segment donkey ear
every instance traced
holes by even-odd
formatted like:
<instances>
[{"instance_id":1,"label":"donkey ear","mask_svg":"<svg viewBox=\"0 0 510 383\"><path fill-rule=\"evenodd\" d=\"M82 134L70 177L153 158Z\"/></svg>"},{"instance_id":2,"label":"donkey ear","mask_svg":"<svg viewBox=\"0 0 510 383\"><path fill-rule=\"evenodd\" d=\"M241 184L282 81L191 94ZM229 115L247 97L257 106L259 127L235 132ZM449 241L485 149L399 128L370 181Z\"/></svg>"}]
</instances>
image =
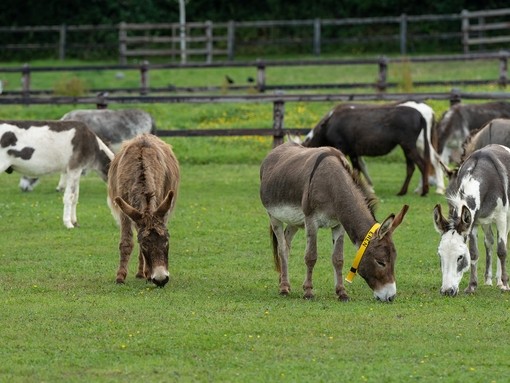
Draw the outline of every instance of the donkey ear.
<instances>
[{"instance_id":1,"label":"donkey ear","mask_svg":"<svg viewBox=\"0 0 510 383\"><path fill-rule=\"evenodd\" d=\"M122 210L122 212L125 214L135 222L141 219L142 218L142 214L136 209L130 205L120 197L119 196L114 199L115 204Z\"/></svg>"},{"instance_id":2,"label":"donkey ear","mask_svg":"<svg viewBox=\"0 0 510 383\"><path fill-rule=\"evenodd\" d=\"M378 239L382 239L386 235L393 232L401 223L403 219L409 208L409 205L404 205L401 211L396 215L392 214L387 218L383 222L377 232Z\"/></svg>"},{"instance_id":3,"label":"donkey ear","mask_svg":"<svg viewBox=\"0 0 510 383\"><path fill-rule=\"evenodd\" d=\"M448 227L448 222L444 217L442 213L441 206L442 205L438 204L434 207L434 224L436 231L440 234L441 234L447 231Z\"/></svg>"},{"instance_id":4,"label":"donkey ear","mask_svg":"<svg viewBox=\"0 0 510 383\"><path fill-rule=\"evenodd\" d=\"M454 177L456 176L458 169L451 169L445 164L440 160L439 161L441 166L444 172L447 176L448 180L450 180Z\"/></svg>"},{"instance_id":5,"label":"donkey ear","mask_svg":"<svg viewBox=\"0 0 510 383\"><path fill-rule=\"evenodd\" d=\"M155 211L155 215L160 217L164 217L170 209L171 205L174 195L174 191L170 190L167 195L166 197Z\"/></svg>"},{"instance_id":6,"label":"donkey ear","mask_svg":"<svg viewBox=\"0 0 510 383\"><path fill-rule=\"evenodd\" d=\"M468 206L463 205L459 224L457 226L457 231L461 234L467 234L467 230L468 232L471 226L472 220L472 218L471 211L466 207Z\"/></svg>"}]
</instances>

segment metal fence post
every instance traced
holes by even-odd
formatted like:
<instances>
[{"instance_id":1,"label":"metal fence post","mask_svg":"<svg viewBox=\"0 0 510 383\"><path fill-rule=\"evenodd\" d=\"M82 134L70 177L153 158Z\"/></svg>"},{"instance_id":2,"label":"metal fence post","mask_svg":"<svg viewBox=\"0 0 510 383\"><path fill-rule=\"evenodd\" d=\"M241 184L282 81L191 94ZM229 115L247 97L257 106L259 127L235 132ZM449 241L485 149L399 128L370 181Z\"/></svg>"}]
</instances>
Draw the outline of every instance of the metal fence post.
<instances>
[{"instance_id":1,"label":"metal fence post","mask_svg":"<svg viewBox=\"0 0 510 383\"><path fill-rule=\"evenodd\" d=\"M285 104L283 100L276 100L273 104L273 148L277 146L282 144L284 140L284 122Z\"/></svg>"},{"instance_id":2,"label":"metal fence post","mask_svg":"<svg viewBox=\"0 0 510 383\"><path fill-rule=\"evenodd\" d=\"M140 94L142 95L146 95L148 94L149 80L149 75L148 71L149 71L148 65L148 61L144 60L141 65L140 68L141 77L140 90Z\"/></svg>"}]
</instances>

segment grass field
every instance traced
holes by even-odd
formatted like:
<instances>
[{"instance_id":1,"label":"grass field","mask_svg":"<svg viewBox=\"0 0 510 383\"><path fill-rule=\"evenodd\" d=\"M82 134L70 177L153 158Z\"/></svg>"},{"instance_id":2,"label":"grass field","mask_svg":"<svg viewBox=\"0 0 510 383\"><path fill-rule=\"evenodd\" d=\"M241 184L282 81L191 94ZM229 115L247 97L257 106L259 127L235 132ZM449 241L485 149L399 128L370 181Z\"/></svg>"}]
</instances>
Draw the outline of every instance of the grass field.
<instances>
[{"instance_id":1,"label":"grass field","mask_svg":"<svg viewBox=\"0 0 510 383\"><path fill-rule=\"evenodd\" d=\"M272 146L269 138L179 138L169 140L181 162L182 180L178 203L170 224L170 282L161 290L134 278L136 263L131 263L126 285L114 284L118 258L119 231L106 205L106 186L94 173L83 177L77 214L81 227L68 231L62 224L62 196L54 191L58 176L46 176L32 194L18 191L18 175L0 174L0 340L0 382L109 382L149 380L167 382L395 382L410 381L433 382L504 382L508 380L508 332L510 328L510 296L493 287L481 286L473 296L444 297L439 294L441 278L436 250L439 238L432 225L432 209L436 203L446 203L439 195L397 197L406 169L399 149L387 157L366 159L379 197L377 216L379 221L408 203L411 209L393 237L397 248L397 299L391 304L376 303L366 283L359 276L347 288L352 301L343 304L335 299L329 231L320 232L319 257L314 273L315 299L303 301L301 286L305 273L303 231L296 234L290 264L291 296L278 296L278 275L274 270L268 234L268 219L258 197L259 163ZM263 105L187 106L154 105L149 108L162 127L271 126L271 108ZM286 109L294 127L311 127L331 105L294 104ZM63 114L65 107L1 107L0 118L51 118ZM356 249L347 241L345 248L346 263L351 263ZM414 189L419 179L416 171L410 190ZM461 289L467 285L467 274L461 283Z\"/></svg>"}]
</instances>

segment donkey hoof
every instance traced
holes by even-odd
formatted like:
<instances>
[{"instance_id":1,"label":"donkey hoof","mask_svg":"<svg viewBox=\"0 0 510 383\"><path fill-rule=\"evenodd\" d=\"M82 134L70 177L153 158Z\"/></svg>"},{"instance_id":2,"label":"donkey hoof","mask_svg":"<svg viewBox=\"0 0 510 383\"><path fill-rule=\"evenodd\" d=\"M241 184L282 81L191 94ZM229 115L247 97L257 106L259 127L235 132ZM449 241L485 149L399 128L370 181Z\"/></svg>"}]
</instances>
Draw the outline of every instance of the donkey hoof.
<instances>
[{"instance_id":1,"label":"donkey hoof","mask_svg":"<svg viewBox=\"0 0 510 383\"><path fill-rule=\"evenodd\" d=\"M135 277L138 279L146 279L145 274L143 273L138 272ZM150 282L149 278L148 281L149 282Z\"/></svg>"},{"instance_id":2,"label":"donkey hoof","mask_svg":"<svg viewBox=\"0 0 510 383\"><path fill-rule=\"evenodd\" d=\"M306 292L303 296L304 299L310 300L314 298L314 294L311 292Z\"/></svg>"},{"instance_id":3,"label":"donkey hoof","mask_svg":"<svg viewBox=\"0 0 510 383\"><path fill-rule=\"evenodd\" d=\"M342 294L338 296L339 301L344 302L348 302L350 300L347 294Z\"/></svg>"},{"instance_id":4,"label":"donkey hoof","mask_svg":"<svg viewBox=\"0 0 510 383\"><path fill-rule=\"evenodd\" d=\"M122 278L117 278L116 281L117 284L124 284L125 282L126 281Z\"/></svg>"},{"instance_id":5,"label":"donkey hoof","mask_svg":"<svg viewBox=\"0 0 510 383\"><path fill-rule=\"evenodd\" d=\"M279 292L280 295L283 296L288 296L290 292L288 289L281 289Z\"/></svg>"}]
</instances>

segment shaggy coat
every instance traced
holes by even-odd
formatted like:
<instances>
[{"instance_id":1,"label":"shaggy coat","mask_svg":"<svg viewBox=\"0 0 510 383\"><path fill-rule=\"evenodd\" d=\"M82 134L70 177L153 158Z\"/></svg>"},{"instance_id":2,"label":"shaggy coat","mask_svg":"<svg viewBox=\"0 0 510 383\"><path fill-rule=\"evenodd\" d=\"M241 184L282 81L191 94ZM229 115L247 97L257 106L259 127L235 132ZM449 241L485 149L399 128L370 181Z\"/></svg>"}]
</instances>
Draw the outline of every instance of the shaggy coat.
<instances>
[{"instance_id":1,"label":"shaggy coat","mask_svg":"<svg viewBox=\"0 0 510 383\"><path fill-rule=\"evenodd\" d=\"M170 146L152 134L143 134L125 142L111 164L109 173L108 186L108 203L116 220L120 226L120 262L116 279L117 283L124 283L127 273L127 265L134 245L133 240L133 228L136 228L139 247L139 264L136 276L153 282L162 288L169 280L168 265L169 237L167 226L169 215L172 211L177 197L180 178L179 164Z\"/></svg>"}]
</instances>

